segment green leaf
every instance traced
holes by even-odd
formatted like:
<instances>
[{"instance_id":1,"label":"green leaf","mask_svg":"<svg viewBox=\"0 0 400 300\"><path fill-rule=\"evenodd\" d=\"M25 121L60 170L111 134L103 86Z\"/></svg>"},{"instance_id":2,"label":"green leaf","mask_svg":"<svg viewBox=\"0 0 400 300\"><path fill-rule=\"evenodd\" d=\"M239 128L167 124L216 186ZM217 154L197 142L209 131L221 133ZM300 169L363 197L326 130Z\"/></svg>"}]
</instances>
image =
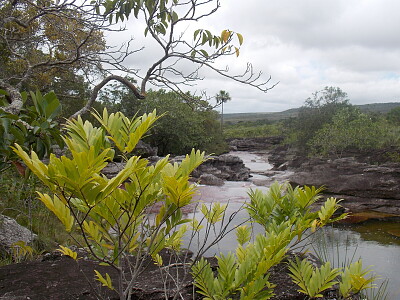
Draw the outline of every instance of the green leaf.
<instances>
[{"instance_id":1,"label":"green leaf","mask_svg":"<svg viewBox=\"0 0 400 300\"><path fill-rule=\"evenodd\" d=\"M195 41L199 33L201 33L202 30L201 29L197 29L194 33L194 39Z\"/></svg>"},{"instance_id":2,"label":"green leaf","mask_svg":"<svg viewBox=\"0 0 400 300\"><path fill-rule=\"evenodd\" d=\"M208 58L209 55L208 55L207 51L206 51L202 49L200 51L204 56L204 57Z\"/></svg>"},{"instance_id":3,"label":"green leaf","mask_svg":"<svg viewBox=\"0 0 400 300\"><path fill-rule=\"evenodd\" d=\"M207 34L203 32L202 39L202 45L204 45L208 40L208 35Z\"/></svg>"},{"instance_id":4,"label":"green leaf","mask_svg":"<svg viewBox=\"0 0 400 300\"><path fill-rule=\"evenodd\" d=\"M179 17L177 13L174 11L172 13L172 20L174 23L178 21Z\"/></svg>"}]
</instances>

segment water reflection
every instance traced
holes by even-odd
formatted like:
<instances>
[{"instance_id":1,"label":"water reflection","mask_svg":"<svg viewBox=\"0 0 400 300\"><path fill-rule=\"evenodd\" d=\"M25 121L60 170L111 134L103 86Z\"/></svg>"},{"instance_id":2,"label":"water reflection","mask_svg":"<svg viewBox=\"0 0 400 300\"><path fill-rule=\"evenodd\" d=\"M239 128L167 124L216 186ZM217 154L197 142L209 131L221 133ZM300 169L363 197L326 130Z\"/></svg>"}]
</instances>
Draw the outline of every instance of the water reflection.
<instances>
[{"instance_id":1,"label":"water reflection","mask_svg":"<svg viewBox=\"0 0 400 300\"><path fill-rule=\"evenodd\" d=\"M399 274L400 266L400 239L391 236L369 231L374 227L367 223L362 225L339 227L327 227L314 234L310 239L305 242L306 246L301 251L307 250L321 257L325 260L329 260L336 267L340 267L347 263L362 258L364 268L369 266L380 279L377 283L380 284L384 279L389 279L388 288L389 295L388 299L400 299L400 278ZM225 224L231 215L235 214L233 220L226 229L227 234L220 242L210 247L205 254L207 256L213 256L221 253L225 254L230 251L234 251L237 245L235 232L231 230L236 226L240 225L248 219L248 214L242 209L241 211L242 204L235 202L231 202L228 207L225 219ZM185 237L185 245L195 252L206 242L207 248L220 231L222 225L218 224L215 229L207 232L203 229L192 239ZM201 220L202 216L199 212L187 215L189 218L194 217ZM253 228L254 235L262 231L261 226L256 225ZM399 226L399 223L388 223L383 226Z\"/></svg>"},{"instance_id":2,"label":"water reflection","mask_svg":"<svg viewBox=\"0 0 400 300\"><path fill-rule=\"evenodd\" d=\"M399 239L386 234L382 230L376 231L373 229L378 225L385 227L399 226L399 223L389 223L379 224L376 222L369 222L362 225L349 226L336 228L332 227L324 228L324 230L317 234L313 241L313 248L315 252L321 254L331 261L337 267L342 266L344 262L355 261L361 258L363 262L364 267L370 266L381 279L377 282L381 282L385 279L389 279L388 287L389 295L389 299L400 299L400 279L399 275L400 265L400 243Z\"/></svg>"}]
</instances>

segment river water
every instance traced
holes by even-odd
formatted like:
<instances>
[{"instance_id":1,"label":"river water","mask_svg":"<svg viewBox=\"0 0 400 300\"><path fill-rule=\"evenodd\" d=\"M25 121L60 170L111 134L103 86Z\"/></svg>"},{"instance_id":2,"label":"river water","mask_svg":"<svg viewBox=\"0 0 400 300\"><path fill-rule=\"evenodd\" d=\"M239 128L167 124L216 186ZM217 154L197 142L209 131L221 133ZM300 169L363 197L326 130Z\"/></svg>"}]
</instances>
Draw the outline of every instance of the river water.
<instances>
[{"instance_id":1,"label":"river water","mask_svg":"<svg viewBox=\"0 0 400 300\"><path fill-rule=\"evenodd\" d=\"M387 232L391 230L400 228L400 223L371 221L365 223L325 228L312 238L312 243L306 249L329 259L335 266L340 267L345 262L350 260L355 261L361 258L365 267L371 266L375 274L380 277L378 284L388 279L387 289L388 295L388 300L400 300L400 239L393 236ZM228 204L225 223L229 216L233 215L233 220L227 228L227 232L236 226L246 221L248 217L246 212L240 209L249 198L247 194L250 189L260 189L264 191L275 181L284 182L291 173L287 171L279 172L271 171L272 166L268 163L267 155L262 153L236 152L230 154L240 156L247 167L251 169L253 177L247 182L226 182L222 187L212 186L199 186L199 194L195 199L206 203L219 202ZM207 250L206 255L211 256L223 252L234 251L236 244L235 234L232 230L218 244L214 245ZM185 242L194 252L208 236L209 241L215 234L202 230L194 240L186 238ZM199 219L201 214L197 212L189 213L188 217L195 217ZM254 234L261 230L255 226ZM217 233L219 228L215 228Z\"/></svg>"}]
</instances>

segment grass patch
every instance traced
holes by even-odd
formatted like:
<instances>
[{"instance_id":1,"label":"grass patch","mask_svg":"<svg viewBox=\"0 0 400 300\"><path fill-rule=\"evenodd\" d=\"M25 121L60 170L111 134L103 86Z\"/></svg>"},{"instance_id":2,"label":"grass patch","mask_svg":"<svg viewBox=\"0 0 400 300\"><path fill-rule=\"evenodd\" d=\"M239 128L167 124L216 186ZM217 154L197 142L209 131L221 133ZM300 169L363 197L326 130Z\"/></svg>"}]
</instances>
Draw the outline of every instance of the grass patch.
<instances>
[{"instance_id":1,"label":"grass patch","mask_svg":"<svg viewBox=\"0 0 400 300\"><path fill-rule=\"evenodd\" d=\"M24 178L19 175L12 168L0 173L0 214L8 216L16 220L21 225L29 229L38 235L38 239L32 245L36 252L50 251L55 249L58 244L73 244L73 239L65 231L59 220L44 206L42 202L37 199L36 191L47 192L47 188L39 182L38 178L31 176L28 178Z\"/></svg>"}]
</instances>

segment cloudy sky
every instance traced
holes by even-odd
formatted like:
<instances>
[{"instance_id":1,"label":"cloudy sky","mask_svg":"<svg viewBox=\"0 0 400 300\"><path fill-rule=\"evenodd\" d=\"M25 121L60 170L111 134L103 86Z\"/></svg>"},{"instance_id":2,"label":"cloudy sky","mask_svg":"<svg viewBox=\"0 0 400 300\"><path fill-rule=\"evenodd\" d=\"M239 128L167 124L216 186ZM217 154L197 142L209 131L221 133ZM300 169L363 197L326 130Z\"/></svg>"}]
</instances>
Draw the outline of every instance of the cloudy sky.
<instances>
[{"instance_id":1,"label":"cloudy sky","mask_svg":"<svg viewBox=\"0 0 400 300\"><path fill-rule=\"evenodd\" d=\"M327 86L337 86L347 93L352 104L360 104L382 102L400 102L400 1L396 0L255 0L221 0L221 8L204 22L195 23L197 28L205 28L219 34L223 29L229 29L240 33L245 37L239 58L232 57L222 63L229 64L232 71L238 71L250 61L257 70L263 72L265 80L272 75L271 84L280 83L266 94L254 88L231 81L211 73L205 73L206 79L195 88L196 92L205 89L209 95L214 95L221 89L228 91L233 99L224 106L226 113L241 112L263 112L280 111L301 106L312 93ZM147 49L127 63L140 67L153 62L158 53L152 44L144 43ZM137 21L128 23L128 33L135 36L137 48L142 44L143 29ZM120 40L122 36L113 38Z\"/></svg>"}]
</instances>

